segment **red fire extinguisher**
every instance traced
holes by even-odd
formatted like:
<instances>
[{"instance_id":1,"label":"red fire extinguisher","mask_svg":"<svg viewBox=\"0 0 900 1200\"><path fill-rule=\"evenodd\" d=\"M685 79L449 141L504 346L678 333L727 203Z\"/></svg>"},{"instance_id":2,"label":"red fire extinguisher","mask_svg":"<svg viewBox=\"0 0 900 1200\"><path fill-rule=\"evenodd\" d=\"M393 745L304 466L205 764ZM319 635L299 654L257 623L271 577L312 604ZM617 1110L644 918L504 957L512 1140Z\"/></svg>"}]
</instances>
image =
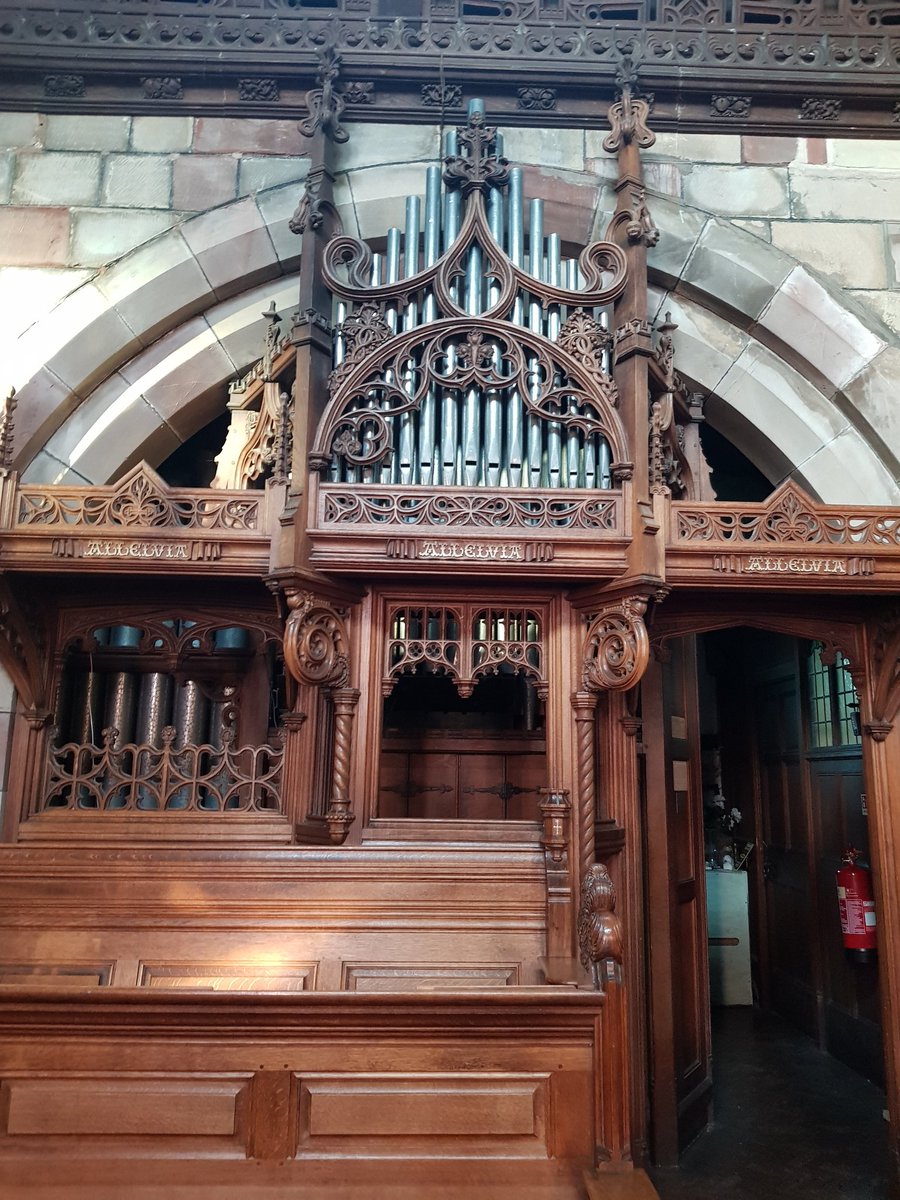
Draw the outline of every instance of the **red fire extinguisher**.
<instances>
[{"instance_id":1,"label":"red fire extinguisher","mask_svg":"<svg viewBox=\"0 0 900 1200\"><path fill-rule=\"evenodd\" d=\"M861 963L872 961L877 950L876 917L872 886L872 878L869 869L857 863L862 851L849 846L842 859L842 864L836 875L838 900L845 953L850 960Z\"/></svg>"}]
</instances>

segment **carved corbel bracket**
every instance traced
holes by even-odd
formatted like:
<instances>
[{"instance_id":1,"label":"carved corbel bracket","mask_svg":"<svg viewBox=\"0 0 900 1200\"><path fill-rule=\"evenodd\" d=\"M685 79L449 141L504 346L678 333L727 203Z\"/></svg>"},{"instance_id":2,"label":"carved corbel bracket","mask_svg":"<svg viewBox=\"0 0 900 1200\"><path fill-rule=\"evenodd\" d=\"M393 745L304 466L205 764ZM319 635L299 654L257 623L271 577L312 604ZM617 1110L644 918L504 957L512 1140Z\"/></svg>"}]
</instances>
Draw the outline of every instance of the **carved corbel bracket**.
<instances>
[{"instance_id":1,"label":"carved corbel bracket","mask_svg":"<svg viewBox=\"0 0 900 1200\"><path fill-rule=\"evenodd\" d=\"M337 209L331 201L322 196L322 187L327 178L329 185L333 184L333 179L324 164L312 167L307 176L302 194L296 209L288 223L289 230L296 235L301 235L308 229L317 232L322 231L326 240L341 234L343 229Z\"/></svg>"},{"instance_id":2,"label":"carved corbel bracket","mask_svg":"<svg viewBox=\"0 0 900 1200\"><path fill-rule=\"evenodd\" d=\"M334 730L331 796L325 819L331 841L338 846L344 842L355 819L349 794L353 723L360 692L347 686L349 675L349 640L343 613L312 593L295 589L286 589L285 594L290 613L287 619L284 638L284 658L288 672L298 683L323 689L330 694L334 713Z\"/></svg>"},{"instance_id":3,"label":"carved corbel bracket","mask_svg":"<svg viewBox=\"0 0 900 1200\"><path fill-rule=\"evenodd\" d=\"M602 992L604 979L615 976L623 961L623 933L621 920L615 913L616 891L605 864L595 862L583 876L577 930L581 964L590 972L594 989Z\"/></svg>"},{"instance_id":4,"label":"carved corbel bracket","mask_svg":"<svg viewBox=\"0 0 900 1200\"><path fill-rule=\"evenodd\" d=\"M343 614L310 592L287 591L286 597L290 613L285 626L284 643L285 666L298 683L331 689L343 687L349 676L349 641Z\"/></svg>"},{"instance_id":5,"label":"carved corbel bracket","mask_svg":"<svg viewBox=\"0 0 900 1200\"><path fill-rule=\"evenodd\" d=\"M867 731L877 740L883 740L887 733L881 730L893 724L900 712L900 609L893 609L877 624L871 644L871 662L873 689L872 715L874 719L867 727Z\"/></svg>"},{"instance_id":6,"label":"carved corbel bracket","mask_svg":"<svg viewBox=\"0 0 900 1200\"><path fill-rule=\"evenodd\" d=\"M29 713L40 714L47 712L48 663L43 633L37 622L28 620L6 579L0 581L0 663L7 670L23 706Z\"/></svg>"},{"instance_id":7,"label":"carved corbel bracket","mask_svg":"<svg viewBox=\"0 0 900 1200\"><path fill-rule=\"evenodd\" d=\"M648 605L648 597L644 595L623 597L603 608L594 618L587 634L583 659L583 680L586 689L597 691L630 689L640 681L649 661L650 646L648 632L643 619Z\"/></svg>"}]
</instances>

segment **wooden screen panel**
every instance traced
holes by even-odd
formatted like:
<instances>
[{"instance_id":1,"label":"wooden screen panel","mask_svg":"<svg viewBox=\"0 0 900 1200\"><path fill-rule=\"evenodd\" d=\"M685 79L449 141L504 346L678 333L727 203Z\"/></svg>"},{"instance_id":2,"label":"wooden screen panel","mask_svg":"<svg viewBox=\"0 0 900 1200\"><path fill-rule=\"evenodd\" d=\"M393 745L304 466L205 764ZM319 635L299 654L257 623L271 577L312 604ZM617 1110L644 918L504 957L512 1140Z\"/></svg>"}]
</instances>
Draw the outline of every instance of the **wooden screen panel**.
<instances>
[{"instance_id":1,"label":"wooden screen panel","mask_svg":"<svg viewBox=\"0 0 900 1200\"><path fill-rule=\"evenodd\" d=\"M477 819L498 820L504 818L505 756L501 754L459 754L459 816L464 819Z\"/></svg>"},{"instance_id":2,"label":"wooden screen panel","mask_svg":"<svg viewBox=\"0 0 900 1200\"><path fill-rule=\"evenodd\" d=\"M37 987L60 988L58 987L89 988L109 985L113 967L113 963L87 964L32 964L10 963L0 965L0 985L19 985L31 988Z\"/></svg>"},{"instance_id":3,"label":"wooden screen panel","mask_svg":"<svg viewBox=\"0 0 900 1200\"><path fill-rule=\"evenodd\" d=\"M300 1153L347 1150L351 1144L371 1156L403 1154L411 1157L446 1152L452 1144L458 1153L477 1148L480 1156L490 1157L493 1143L497 1157L549 1157L546 1119L549 1075L401 1074L347 1077L339 1075L304 1076L300 1082Z\"/></svg>"},{"instance_id":4,"label":"wooden screen panel","mask_svg":"<svg viewBox=\"0 0 900 1200\"><path fill-rule=\"evenodd\" d=\"M3 1108L6 1113L5 1132L8 1136L193 1137L234 1137L240 1126L239 1103L246 1092L246 1079L196 1081L135 1078L129 1080L83 1077L59 1079L7 1079L2 1085Z\"/></svg>"},{"instance_id":5,"label":"wooden screen panel","mask_svg":"<svg viewBox=\"0 0 900 1200\"><path fill-rule=\"evenodd\" d=\"M388 992L416 990L421 991L464 988L501 987L518 985L520 978L520 964L468 964L358 963L344 963L342 973L342 989L347 991Z\"/></svg>"},{"instance_id":6,"label":"wooden screen panel","mask_svg":"<svg viewBox=\"0 0 900 1200\"><path fill-rule=\"evenodd\" d=\"M295 992L314 990L318 963L313 962L280 964L276 966L261 966L251 963L212 964L208 963L162 963L142 962L139 971L139 986L154 988L189 988L220 991L280 991Z\"/></svg>"},{"instance_id":7,"label":"wooden screen panel","mask_svg":"<svg viewBox=\"0 0 900 1200\"><path fill-rule=\"evenodd\" d=\"M379 777L378 812L379 816L389 818L404 818L408 816L409 780L409 755L405 752L384 750L381 755Z\"/></svg>"},{"instance_id":8,"label":"wooden screen panel","mask_svg":"<svg viewBox=\"0 0 900 1200\"><path fill-rule=\"evenodd\" d=\"M452 753L424 753L410 755L408 816L413 818L434 819L454 818L458 816L458 773L457 756Z\"/></svg>"},{"instance_id":9,"label":"wooden screen panel","mask_svg":"<svg viewBox=\"0 0 900 1200\"><path fill-rule=\"evenodd\" d=\"M509 820L540 820L541 789L547 787L547 776L546 757L544 753L514 753L506 756L506 778L509 794L506 807L506 815Z\"/></svg>"}]
</instances>

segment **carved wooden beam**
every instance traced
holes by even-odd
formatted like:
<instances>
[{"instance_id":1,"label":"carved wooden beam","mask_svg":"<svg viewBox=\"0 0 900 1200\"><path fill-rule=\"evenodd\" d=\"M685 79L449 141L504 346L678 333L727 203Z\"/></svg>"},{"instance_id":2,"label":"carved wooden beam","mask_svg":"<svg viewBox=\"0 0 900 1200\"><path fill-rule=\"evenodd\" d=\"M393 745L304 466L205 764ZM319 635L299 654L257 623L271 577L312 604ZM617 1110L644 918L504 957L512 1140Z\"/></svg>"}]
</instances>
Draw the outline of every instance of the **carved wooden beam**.
<instances>
[{"instance_id":1,"label":"carved wooden beam","mask_svg":"<svg viewBox=\"0 0 900 1200\"><path fill-rule=\"evenodd\" d=\"M645 85L654 95L654 124L660 128L837 135L879 130L889 136L896 133L897 42L886 20L891 6L872 0L838 6L828 0L771 0L764 24L754 23L722 0L706 0L696 9L666 1L652 11L642 2L588 17L583 3L573 0L542 10L514 0L501 17L474 16L457 0L429 7L413 20L387 20L375 0L354 0L319 13L285 0L182 1L175 18L170 0L66 0L29 0L28 5L0 0L0 51L5 62L0 97L6 107L44 111L193 113L273 117L294 113L313 82L317 56L326 44L345 58L349 71L340 93L349 117L367 120L456 118L467 98L492 92L492 110L507 121L540 125L589 124L598 84L609 87L624 50L642 69Z\"/></svg>"}]
</instances>

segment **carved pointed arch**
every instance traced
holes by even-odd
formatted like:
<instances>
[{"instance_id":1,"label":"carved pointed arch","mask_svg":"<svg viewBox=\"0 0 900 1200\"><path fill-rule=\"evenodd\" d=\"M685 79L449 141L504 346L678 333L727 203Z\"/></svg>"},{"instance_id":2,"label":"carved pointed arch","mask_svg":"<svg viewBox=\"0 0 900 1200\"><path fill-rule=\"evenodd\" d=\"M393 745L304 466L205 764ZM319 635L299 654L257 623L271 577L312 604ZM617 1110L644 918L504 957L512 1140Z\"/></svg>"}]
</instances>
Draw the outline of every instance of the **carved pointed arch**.
<instances>
[{"instance_id":1,"label":"carved pointed arch","mask_svg":"<svg viewBox=\"0 0 900 1200\"><path fill-rule=\"evenodd\" d=\"M863 632L860 624L842 617L831 618L826 615L806 614L791 608L779 609L770 602L762 612L736 608L726 611L656 612L650 645L654 657L666 658L668 642L678 637L740 627L744 627L821 642L825 659L839 653L847 659L853 671L864 671L866 666Z\"/></svg>"},{"instance_id":2,"label":"carved pointed arch","mask_svg":"<svg viewBox=\"0 0 900 1200\"><path fill-rule=\"evenodd\" d=\"M390 231L384 256L350 235L333 238L326 249L322 275L345 314L339 325L328 399L310 454L311 467L340 482L396 482L431 485L609 487L621 477L616 468L634 459L618 409L608 309L628 283L625 251L609 240L590 244L575 258L562 260L559 239L545 255L541 232L526 232L522 192L513 199L509 164L498 155L496 132L475 112L456 135L464 153L447 158L442 197L436 173L426 185L426 220L420 249L420 227L407 225L401 266L399 230ZM553 436L564 467L547 468L546 438ZM599 455L607 461L602 474L585 465ZM501 233L508 218L510 236Z\"/></svg>"}]
</instances>

